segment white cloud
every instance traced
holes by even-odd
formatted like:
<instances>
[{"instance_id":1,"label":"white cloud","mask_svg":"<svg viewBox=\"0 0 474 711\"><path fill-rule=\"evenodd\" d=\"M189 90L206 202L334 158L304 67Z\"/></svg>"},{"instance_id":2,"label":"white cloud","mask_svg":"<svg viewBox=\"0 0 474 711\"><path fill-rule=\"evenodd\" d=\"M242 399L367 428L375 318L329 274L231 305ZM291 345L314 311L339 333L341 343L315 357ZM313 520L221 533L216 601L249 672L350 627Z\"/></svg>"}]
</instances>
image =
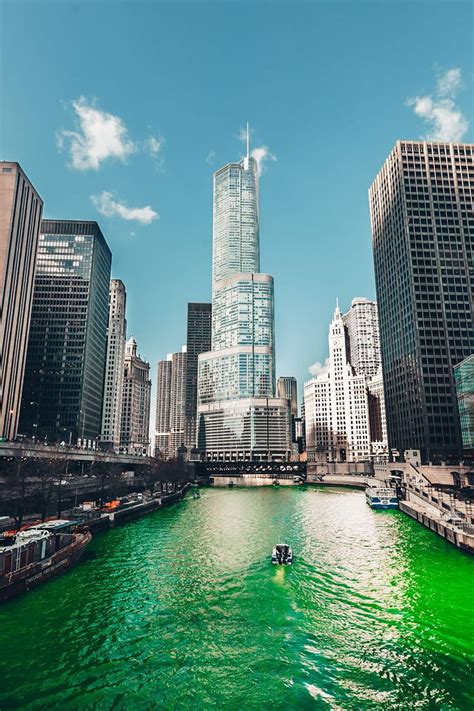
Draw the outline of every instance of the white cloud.
<instances>
[{"instance_id":1,"label":"white cloud","mask_svg":"<svg viewBox=\"0 0 474 711\"><path fill-rule=\"evenodd\" d=\"M267 161L277 161L276 155L272 153L266 145L262 145L254 148L251 148L250 153L257 163L258 173L260 175L264 172ZM236 137L246 145L247 140L247 128L240 128ZM250 128L250 134L252 135L254 129Z\"/></svg>"},{"instance_id":2,"label":"white cloud","mask_svg":"<svg viewBox=\"0 0 474 711\"><path fill-rule=\"evenodd\" d=\"M108 217L111 217L116 215L126 220L134 220L146 225L151 223L154 219L158 219L160 215L149 206L138 208L128 208L125 204L118 201L111 192L104 191L98 195L92 195L91 200L101 214Z\"/></svg>"},{"instance_id":3,"label":"white cloud","mask_svg":"<svg viewBox=\"0 0 474 711\"><path fill-rule=\"evenodd\" d=\"M458 67L447 71L438 77L435 95L417 96L409 99L407 104L414 109L415 114L427 122L430 131L422 138L434 141L460 142L468 130L469 123L461 111L456 105L454 99L461 83L461 71Z\"/></svg>"},{"instance_id":4,"label":"white cloud","mask_svg":"<svg viewBox=\"0 0 474 711\"><path fill-rule=\"evenodd\" d=\"M214 161L216 157L216 153L214 150L210 150L206 158L206 162L211 165Z\"/></svg>"},{"instance_id":5,"label":"white cloud","mask_svg":"<svg viewBox=\"0 0 474 711\"><path fill-rule=\"evenodd\" d=\"M98 169L103 161L109 158L116 158L125 162L126 158L137 149L134 143L129 137L127 129L121 118L112 114L97 109L84 98L83 96L71 103L78 119L78 131L61 130L57 135L58 147L62 150L66 145L69 150L71 161L71 166L77 170Z\"/></svg>"},{"instance_id":6,"label":"white cloud","mask_svg":"<svg viewBox=\"0 0 474 711\"><path fill-rule=\"evenodd\" d=\"M251 150L251 156L256 160L259 174L260 175L265 171L265 165L268 160L275 161L277 160L277 157L269 150L267 146L263 145Z\"/></svg>"},{"instance_id":7,"label":"white cloud","mask_svg":"<svg viewBox=\"0 0 474 711\"><path fill-rule=\"evenodd\" d=\"M324 374L328 372L330 364L329 356L323 363L319 362L315 362L314 364L310 366L308 370L313 376L317 377Z\"/></svg>"},{"instance_id":8,"label":"white cloud","mask_svg":"<svg viewBox=\"0 0 474 711\"><path fill-rule=\"evenodd\" d=\"M149 136L144 142L144 148L145 152L149 154L152 158L156 158L161 150L164 142L164 139L161 137Z\"/></svg>"},{"instance_id":9,"label":"white cloud","mask_svg":"<svg viewBox=\"0 0 474 711\"><path fill-rule=\"evenodd\" d=\"M453 68L438 76L437 85L437 92L439 96L442 96L454 98L461 85L461 72L460 68Z\"/></svg>"}]
</instances>

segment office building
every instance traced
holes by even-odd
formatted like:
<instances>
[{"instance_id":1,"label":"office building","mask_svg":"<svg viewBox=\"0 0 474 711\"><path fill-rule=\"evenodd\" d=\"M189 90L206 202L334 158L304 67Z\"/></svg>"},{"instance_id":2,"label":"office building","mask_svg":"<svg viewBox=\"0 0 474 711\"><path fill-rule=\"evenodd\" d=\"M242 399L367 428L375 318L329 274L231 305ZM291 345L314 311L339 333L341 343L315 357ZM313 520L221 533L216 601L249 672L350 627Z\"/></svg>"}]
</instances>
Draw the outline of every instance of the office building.
<instances>
[{"instance_id":1,"label":"office building","mask_svg":"<svg viewBox=\"0 0 474 711\"><path fill-rule=\"evenodd\" d=\"M364 297L357 297L352 300L351 307L343 317L345 328L349 361L356 375L366 375L368 392L371 448L372 454L377 457L386 456L388 451L385 408L379 331L377 303Z\"/></svg>"},{"instance_id":2,"label":"office building","mask_svg":"<svg viewBox=\"0 0 474 711\"><path fill-rule=\"evenodd\" d=\"M377 303L364 297L358 297L352 300L351 307L343 317L344 324L347 332L349 347L349 360L356 374L364 374L370 377L376 375L381 369L381 361Z\"/></svg>"},{"instance_id":3,"label":"office building","mask_svg":"<svg viewBox=\"0 0 474 711\"><path fill-rule=\"evenodd\" d=\"M43 204L42 200L17 162L0 162L0 437L13 440L17 433L20 410L32 305L37 248Z\"/></svg>"},{"instance_id":4,"label":"office building","mask_svg":"<svg viewBox=\"0 0 474 711\"><path fill-rule=\"evenodd\" d=\"M434 142L398 141L382 167L369 191L375 272L378 303L386 412L389 447L395 457L407 450L420 450L423 462L462 457L462 443L453 368L474 352L473 303L474 272L473 253L474 220L472 210L474 183L474 145Z\"/></svg>"},{"instance_id":5,"label":"office building","mask_svg":"<svg viewBox=\"0 0 474 711\"><path fill-rule=\"evenodd\" d=\"M212 460L261 459L287 459L290 451L290 429L287 399L275 398L275 372L273 278L260 272L259 203L259 179L257 162L251 157L247 132L247 155L240 162L228 164L214 174L213 193L212 331L211 351L199 355L198 372L198 446L204 458Z\"/></svg>"},{"instance_id":6,"label":"office building","mask_svg":"<svg viewBox=\"0 0 474 711\"><path fill-rule=\"evenodd\" d=\"M120 444L121 412L126 334L126 291L123 282L118 279L112 279L110 283L109 296L109 319L107 333L107 355L104 388L104 398L102 418L101 441L101 449L118 451Z\"/></svg>"},{"instance_id":7,"label":"office building","mask_svg":"<svg viewBox=\"0 0 474 711\"><path fill-rule=\"evenodd\" d=\"M211 325L212 305L208 303L189 303L187 311L186 372L185 417L185 436L184 441L187 448L196 448L197 399L198 367L198 356L202 353L210 351L211 347Z\"/></svg>"},{"instance_id":8,"label":"office building","mask_svg":"<svg viewBox=\"0 0 474 711\"><path fill-rule=\"evenodd\" d=\"M171 400L172 360L172 356L170 353L165 360L159 361L157 367L156 396L155 440L155 457L168 458L169 454L170 424Z\"/></svg>"},{"instance_id":9,"label":"office building","mask_svg":"<svg viewBox=\"0 0 474 711\"><path fill-rule=\"evenodd\" d=\"M151 388L151 381L149 377L150 367L149 363L140 358L137 352L137 343L133 336L126 342L124 365L122 397L120 444L120 449L125 453L137 455L144 455L148 453L149 443L149 428Z\"/></svg>"},{"instance_id":10,"label":"office building","mask_svg":"<svg viewBox=\"0 0 474 711\"><path fill-rule=\"evenodd\" d=\"M371 456L371 446L368 393L365 374L356 375L348 357L349 352L344 322L339 306L336 307L329 331L329 365L325 372L305 383L304 392L306 445L309 461L319 460L328 461L368 461Z\"/></svg>"},{"instance_id":11,"label":"office building","mask_svg":"<svg viewBox=\"0 0 474 711\"><path fill-rule=\"evenodd\" d=\"M97 222L62 220L43 220L40 229L30 330L26 363L20 427L22 433L51 441L76 443L79 439L84 446L96 446L101 430L106 354L111 253Z\"/></svg>"},{"instance_id":12,"label":"office building","mask_svg":"<svg viewBox=\"0 0 474 711\"><path fill-rule=\"evenodd\" d=\"M454 371L457 398L463 449L463 456L470 459L474 458L474 355L471 355L455 366Z\"/></svg>"}]
</instances>

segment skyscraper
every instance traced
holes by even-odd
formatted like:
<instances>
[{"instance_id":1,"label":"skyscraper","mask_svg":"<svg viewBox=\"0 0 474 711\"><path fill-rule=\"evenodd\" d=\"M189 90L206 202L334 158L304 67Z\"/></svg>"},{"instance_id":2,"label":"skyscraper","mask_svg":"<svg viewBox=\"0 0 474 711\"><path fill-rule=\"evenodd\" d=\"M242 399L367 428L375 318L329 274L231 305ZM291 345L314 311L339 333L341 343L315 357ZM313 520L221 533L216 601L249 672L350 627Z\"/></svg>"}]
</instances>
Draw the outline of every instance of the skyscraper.
<instances>
[{"instance_id":1,"label":"skyscraper","mask_svg":"<svg viewBox=\"0 0 474 711\"><path fill-rule=\"evenodd\" d=\"M112 279L110 283L109 296L109 319L107 333L107 355L104 388L104 398L102 418L101 447L105 449L118 450L120 443L121 409L126 333L126 291L123 282L118 279Z\"/></svg>"},{"instance_id":2,"label":"skyscraper","mask_svg":"<svg viewBox=\"0 0 474 711\"><path fill-rule=\"evenodd\" d=\"M473 301L474 276L473 245L474 221L472 215L474 180L474 145L428 142L398 141L369 190L376 285L378 298L381 344L389 447L400 454L409 449L419 449L423 460L462 456L462 446L453 370L455 365L474 352Z\"/></svg>"},{"instance_id":3,"label":"skyscraper","mask_svg":"<svg viewBox=\"0 0 474 711\"><path fill-rule=\"evenodd\" d=\"M290 411L293 417L298 417L297 390L297 382L295 377L291 376L283 376L278 378L277 383L277 396L280 398L284 398L290 400Z\"/></svg>"},{"instance_id":4,"label":"skyscraper","mask_svg":"<svg viewBox=\"0 0 474 711\"><path fill-rule=\"evenodd\" d=\"M298 409L297 394L297 382L295 377L291 376L283 376L278 378L277 383L277 397L288 400L290 408L291 438L291 442L292 458L297 458L299 453L298 440L298 436L301 440L301 432L297 432Z\"/></svg>"},{"instance_id":5,"label":"skyscraper","mask_svg":"<svg viewBox=\"0 0 474 711\"><path fill-rule=\"evenodd\" d=\"M273 302L273 277L260 273L259 225L259 182L258 167L249 150L249 135L247 130L247 155L238 163L228 164L214 174L213 189L212 334L211 352L199 355L198 378L198 447L208 459L246 459L287 458L290 440L288 403L275 395L274 311Z\"/></svg>"},{"instance_id":6,"label":"skyscraper","mask_svg":"<svg viewBox=\"0 0 474 711\"><path fill-rule=\"evenodd\" d=\"M317 457L334 461L367 461L371 456L369 417L369 407L366 378L364 374L356 374L348 358L349 351L343 317L337 305L329 331L329 365L323 373L305 383L304 393L306 442L309 460Z\"/></svg>"},{"instance_id":7,"label":"skyscraper","mask_svg":"<svg viewBox=\"0 0 474 711\"><path fill-rule=\"evenodd\" d=\"M182 346L182 352L172 353L171 389L170 394L170 426L169 449L169 455L173 457L177 456L177 450L184 443L185 437L185 413L186 391L186 369L187 359L186 346Z\"/></svg>"},{"instance_id":8,"label":"skyscraper","mask_svg":"<svg viewBox=\"0 0 474 711\"><path fill-rule=\"evenodd\" d=\"M124 365L122 396L120 441L120 447L125 453L141 455L148 454L149 438L151 383L149 377L150 365L137 354L137 343L133 336L126 342Z\"/></svg>"},{"instance_id":9,"label":"skyscraper","mask_svg":"<svg viewBox=\"0 0 474 711\"><path fill-rule=\"evenodd\" d=\"M11 440L16 436L19 418L32 304L37 249L43 202L17 162L0 162L0 436Z\"/></svg>"},{"instance_id":10,"label":"skyscraper","mask_svg":"<svg viewBox=\"0 0 474 711\"><path fill-rule=\"evenodd\" d=\"M352 300L351 307L343 317L349 340L350 361L356 373L371 376L375 375L381 368L380 344L377 303L364 297L357 297Z\"/></svg>"},{"instance_id":11,"label":"skyscraper","mask_svg":"<svg viewBox=\"0 0 474 711\"><path fill-rule=\"evenodd\" d=\"M386 419L381 358L377 303L364 297L358 297L352 300L351 307L343 317L346 332L349 360L356 375L365 375L367 379L370 429L372 455L387 455L387 445Z\"/></svg>"},{"instance_id":12,"label":"skyscraper","mask_svg":"<svg viewBox=\"0 0 474 711\"><path fill-rule=\"evenodd\" d=\"M199 354L209 351L211 347L211 327L212 305L208 303L189 303L187 312L186 373L185 429L185 443L188 448L194 448L196 444L197 387L198 379L198 358Z\"/></svg>"},{"instance_id":13,"label":"skyscraper","mask_svg":"<svg viewBox=\"0 0 474 711\"><path fill-rule=\"evenodd\" d=\"M170 423L171 401L172 358L172 357L170 353L165 360L159 361L157 367L156 396L155 442L155 456L161 456L165 458L169 456Z\"/></svg>"},{"instance_id":14,"label":"skyscraper","mask_svg":"<svg viewBox=\"0 0 474 711\"><path fill-rule=\"evenodd\" d=\"M100 436L103 398L108 316L108 299L111 263L111 252L97 223L84 221L43 220L40 229L32 312L25 373L20 429L24 434L35 435L55 441L95 440Z\"/></svg>"}]
</instances>

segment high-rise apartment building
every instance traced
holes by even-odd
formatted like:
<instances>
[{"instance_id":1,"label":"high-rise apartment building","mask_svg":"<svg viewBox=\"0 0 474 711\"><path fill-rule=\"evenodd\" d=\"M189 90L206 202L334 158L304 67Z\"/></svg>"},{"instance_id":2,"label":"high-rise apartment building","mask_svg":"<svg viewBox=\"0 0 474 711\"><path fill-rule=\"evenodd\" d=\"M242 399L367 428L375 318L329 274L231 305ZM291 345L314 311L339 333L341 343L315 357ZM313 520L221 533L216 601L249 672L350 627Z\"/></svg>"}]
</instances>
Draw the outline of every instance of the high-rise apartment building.
<instances>
[{"instance_id":1,"label":"high-rise apartment building","mask_svg":"<svg viewBox=\"0 0 474 711\"><path fill-rule=\"evenodd\" d=\"M75 442L79 440L96 442L101 430L106 354L111 253L97 222L60 220L43 220L40 229L30 330L26 363L20 427L20 432L54 441Z\"/></svg>"},{"instance_id":2,"label":"high-rise apartment building","mask_svg":"<svg viewBox=\"0 0 474 711\"><path fill-rule=\"evenodd\" d=\"M171 457L177 456L178 450L185 441L185 414L186 392L186 371L187 359L186 346L183 346L181 352L173 353L172 358L171 383L170 404L170 422L169 453Z\"/></svg>"},{"instance_id":3,"label":"high-rise apartment building","mask_svg":"<svg viewBox=\"0 0 474 711\"><path fill-rule=\"evenodd\" d=\"M169 455L170 424L171 404L172 359L172 354L169 354L166 360L159 361L157 367L156 396L155 442L155 456L160 456L166 459Z\"/></svg>"},{"instance_id":4,"label":"high-rise apartment building","mask_svg":"<svg viewBox=\"0 0 474 711\"><path fill-rule=\"evenodd\" d=\"M200 355L198 370L198 447L207 459L247 459L288 458L290 438L288 402L275 396L274 310L273 301L273 277L260 273L259 223L259 179L257 163L251 155L247 135L247 156L238 163L228 164L214 174L213 189L212 336L211 351Z\"/></svg>"},{"instance_id":5,"label":"high-rise apartment building","mask_svg":"<svg viewBox=\"0 0 474 711\"><path fill-rule=\"evenodd\" d=\"M121 410L123 378L126 335L126 289L122 281L118 279L112 279L110 283L109 296L109 319L107 333L107 355L104 388L104 399L102 416L101 447L105 449L118 451L120 444Z\"/></svg>"},{"instance_id":6,"label":"high-rise apartment building","mask_svg":"<svg viewBox=\"0 0 474 711\"><path fill-rule=\"evenodd\" d=\"M474 456L474 353L455 366L454 371L462 440L463 450L463 455L471 460Z\"/></svg>"},{"instance_id":7,"label":"high-rise apartment building","mask_svg":"<svg viewBox=\"0 0 474 711\"><path fill-rule=\"evenodd\" d=\"M309 460L319 458L331 461L367 461L371 455L371 446L368 393L365 374L356 375L348 357L349 351L343 317L337 305L329 331L329 366L324 373L306 382L304 388L305 422L306 444Z\"/></svg>"},{"instance_id":8,"label":"high-rise apartment building","mask_svg":"<svg viewBox=\"0 0 474 711\"><path fill-rule=\"evenodd\" d=\"M211 327L212 305L208 303L189 303L187 311L186 374L185 417L185 435L184 442L188 448L196 448L197 398L198 370L198 356L202 353L210 351L211 347Z\"/></svg>"},{"instance_id":9,"label":"high-rise apartment building","mask_svg":"<svg viewBox=\"0 0 474 711\"><path fill-rule=\"evenodd\" d=\"M43 202L17 162L0 162L0 437L12 439L16 436L19 418L32 304L37 249Z\"/></svg>"},{"instance_id":10,"label":"high-rise apartment building","mask_svg":"<svg viewBox=\"0 0 474 711\"><path fill-rule=\"evenodd\" d=\"M126 342L124 366L121 415L120 449L129 454L143 455L148 453L149 439L151 384L149 377L150 365L137 354L137 343L133 336Z\"/></svg>"},{"instance_id":11,"label":"high-rise apartment building","mask_svg":"<svg viewBox=\"0 0 474 711\"><path fill-rule=\"evenodd\" d=\"M453 367L474 352L473 301L474 273L473 250L474 219L472 212L474 185L474 145L432 142L398 141L369 190L376 285L377 291L389 447L397 454L410 449L420 450L423 461L462 456L462 446Z\"/></svg>"}]
</instances>

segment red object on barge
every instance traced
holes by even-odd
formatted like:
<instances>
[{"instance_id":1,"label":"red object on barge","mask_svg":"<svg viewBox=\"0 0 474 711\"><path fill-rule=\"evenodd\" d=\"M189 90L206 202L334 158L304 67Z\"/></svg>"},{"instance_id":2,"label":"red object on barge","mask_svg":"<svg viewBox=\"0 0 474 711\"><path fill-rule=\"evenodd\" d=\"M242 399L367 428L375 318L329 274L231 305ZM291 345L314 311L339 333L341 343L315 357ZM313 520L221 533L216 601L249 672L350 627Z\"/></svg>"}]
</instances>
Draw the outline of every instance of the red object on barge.
<instances>
[{"instance_id":1,"label":"red object on barge","mask_svg":"<svg viewBox=\"0 0 474 711\"><path fill-rule=\"evenodd\" d=\"M77 530L77 522L64 520L55 520L30 527L11 536L0 537L0 603L22 593L58 574L63 572L77 563L85 548L93 537L88 530Z\"/></svg>"}]
</instances>

